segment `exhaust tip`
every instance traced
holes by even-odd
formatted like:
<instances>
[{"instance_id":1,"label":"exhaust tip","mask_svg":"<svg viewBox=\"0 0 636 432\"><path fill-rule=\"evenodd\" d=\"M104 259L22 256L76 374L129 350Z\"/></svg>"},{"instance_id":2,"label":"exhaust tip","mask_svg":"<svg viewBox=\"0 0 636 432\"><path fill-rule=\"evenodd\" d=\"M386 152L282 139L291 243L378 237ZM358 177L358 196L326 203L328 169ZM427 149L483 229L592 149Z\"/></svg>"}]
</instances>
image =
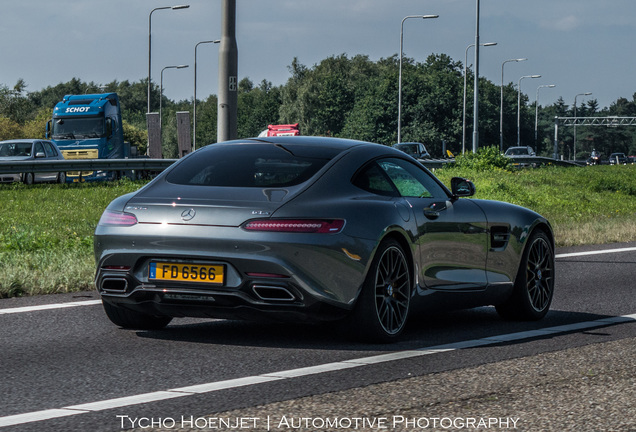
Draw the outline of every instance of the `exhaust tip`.
<instances>
[{"instance_id":1,"label":"exhaust tip","mask_svg":"<svg viewBox=\"0 0 636 432\"><path fill-rule=\"evenodd\" d=\"M264 301L292 302L296 300L296 296L286 288L278 286L258 285L253 285L252 289L258 298Z\"/></svg>"},{"instance_id":2,"label":"exhaust tip","mask_svg":"<svg viewBox=\"0 0 636 432\"><path fill-rule=\"evenodd\" d=\"M126 292L128 284L127 280L124 278L115 278L107 277L102 280L101 285L101 289L106 292L121 293Z\"/></svg>"}]
</instances>

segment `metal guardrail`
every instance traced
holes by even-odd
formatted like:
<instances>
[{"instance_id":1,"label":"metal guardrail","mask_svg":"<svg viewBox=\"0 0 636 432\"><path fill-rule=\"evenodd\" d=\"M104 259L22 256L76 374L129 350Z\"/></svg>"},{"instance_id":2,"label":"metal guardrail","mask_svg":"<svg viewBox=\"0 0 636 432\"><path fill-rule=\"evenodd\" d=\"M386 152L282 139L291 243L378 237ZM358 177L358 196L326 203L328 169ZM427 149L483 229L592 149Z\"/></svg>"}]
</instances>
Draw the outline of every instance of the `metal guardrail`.
<instances>
[{"instance_id":1,"label":"metal guardrail","mask_svg":"<svg viewBox=\"0 0 636 432\"><path fill-rule=\"evenodd\" d=\"M551 158L536 156L510 156L511 163L516 164L520 164L530 166L551 165L566 166L570 167L577 166L584 166L585 162L577 162L557 160ZM418 161L428 168L431 169L443 168L445 165L454 163L455 159L453 157L448 159L418 159Z\"/></svg>"},{"instance_id":2,"label":"metal guardrail","mask_svg":"<svg viewBox=\"0 0 636 432\"><path fill-rule=\"evenodd\" d=\"M452 163L454 163L454 158L450 158L452 159L417 159L420 163L430 170L431 169L435 169L442 168L446 165Z\"/></svg>"},{"instance_id":3,"label":"metal guardrail","mask_svg":"<svg viewBox=\"0 0 636 432\"><path fill-rule=\"evenodd\" d=\"M538 156L507 156L513 164L519 164L531 166L548 165L568 166L569 167L585 166L585 162L568 161Z\"/></svg>"},{"instance_id":4,"label":"metal guardrail","mask_svg":"<svg viewBox=\"0 0 636 432\"><path fill-rule=\"evenodd\" d=\"M20 173L29 172L58 172L81 171L119 171L134 170L161 171L167 168L178 159L159 159L139 158L137 159L85 159L48 161L44 160L18 161L0 161L0 174Z\"/></svg>"},{"instance_id":5,"label":"metal guardrail","mask_svg":"<svg viewBox=\"0 0 636 432\"><path fill-rule=\"evenodd\" d=\"M32 172L59 172L82 171L124 171L129 170L162 171L174 163L178 159L159 159L140 158L136 159L83 159L47 161L43 160L21 161L0 161L0 174ZM580 163L559 160L543 157L516 156L511 158L514 163L533 165L581 166ZM442 168L450 163L454 163L454 159L419 159L420 163L430 169Z\"/></svg>"}]
</instances>

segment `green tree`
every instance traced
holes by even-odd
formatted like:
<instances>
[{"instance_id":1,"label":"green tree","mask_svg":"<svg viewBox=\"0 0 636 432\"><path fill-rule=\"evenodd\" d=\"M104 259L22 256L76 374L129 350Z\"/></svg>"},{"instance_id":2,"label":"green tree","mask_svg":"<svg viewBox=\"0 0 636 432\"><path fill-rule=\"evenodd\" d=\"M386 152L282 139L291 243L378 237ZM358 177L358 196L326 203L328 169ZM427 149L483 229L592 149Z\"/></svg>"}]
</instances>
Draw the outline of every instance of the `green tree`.
<instances>
[{"instance_id":1,"label":"green tree","mask_svg":"<svg viewBox=\"0 0 636 432\"><path fill-rule=\"evenodd\" d=\"M280 124L279 113L281 105L281 94L280 87L273 87L271 82L263 80L257 88L253 84L247 77L239 82L238 95L238 137L255 137L270 124Z\"/></svg>"},{"instance_id":2,"label":"green tree","mask_svg":"<svg viewBox=\"0 0 636 432\"><path fill-rule=\"evenodd\" d=\"M146 154L148 138L148 134L146 128L142 129L133 125L126 120L123 120L122 123L123 129L124 141L129 142L132 147L137 147L139 155Z\"/></svg>"},{"instance_id":3,"label":"green tree","mask_svg":"<svg viewBox=\"0 0 636 432\"><path fill-rule=\"evenodd\" d=\"M23 133L22 127L16 122L9 118L5 117L0 117L0 140L24 138Z\"/></svg>"}]
</instances>

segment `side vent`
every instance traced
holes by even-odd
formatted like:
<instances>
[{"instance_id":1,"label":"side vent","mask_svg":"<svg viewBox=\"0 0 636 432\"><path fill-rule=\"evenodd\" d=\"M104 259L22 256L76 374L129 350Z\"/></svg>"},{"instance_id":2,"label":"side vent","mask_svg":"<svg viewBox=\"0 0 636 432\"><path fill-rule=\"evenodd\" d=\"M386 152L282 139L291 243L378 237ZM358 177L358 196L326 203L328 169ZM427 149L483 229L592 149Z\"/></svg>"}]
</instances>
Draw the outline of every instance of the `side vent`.
<instances>
[{"instance_id":1,"label":"side vent","mask_svg":"<svg viewBox=\"0 0 636 432\"><path fill-rule=\"evenodd\" d=\"M505 226L493 226L490 230L491 250L501 250L505 249L508 243L510 236L510 232L509 227Z\"/></svg>"}]
</instances>

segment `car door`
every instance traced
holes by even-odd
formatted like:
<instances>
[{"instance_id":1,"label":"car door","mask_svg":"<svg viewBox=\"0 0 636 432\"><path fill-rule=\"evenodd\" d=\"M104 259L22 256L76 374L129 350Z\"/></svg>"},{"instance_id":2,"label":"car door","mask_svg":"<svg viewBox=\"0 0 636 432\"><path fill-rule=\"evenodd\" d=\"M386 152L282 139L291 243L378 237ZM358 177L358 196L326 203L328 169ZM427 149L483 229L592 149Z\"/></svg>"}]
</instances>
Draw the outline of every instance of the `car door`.
<instances>
[{"instance_id":1,"label":"car door","mask_svg":"<svg viewBox=\"0 0 636 432\"><path fill-rule=\"evenodd\" d=\"M419 279L428 288L443 290L470 290L483 289L487 285L486 272L486 261L488 250L488 239L486 218L484 213L475 203L465 199L452 199L447 192L430 173L409 161L396 158L386 158L377 162L391 179L395 186L414 211L418 229Z\"/></svg>"},{"instance_id":2,"label":"car door","mask_svg":"<svg viewBox=\"0 0 636 432\"><path fill-rule=\"evenodd\" d=\"M42 141L36 141L33 146L33 158L35 161L40 160L45 160L46 155ZM51 173L36 172L34 175L34 182L48 181Z\"/></svg>"},{"instance_id":3,"label":"car door","mask_svg":"<svg viewBox=\"0 0 636 432\"><path fill-rule=\"evenodd\" d=\"M45 155L46 161L53 161L58 159L58 155L53 145L49 142L43 141L42 144L44 148ZM56 181L58 174L57 172L51 172L49 173L43 173L42 180L51 181Z\"/></svg>"}]
</instances>

